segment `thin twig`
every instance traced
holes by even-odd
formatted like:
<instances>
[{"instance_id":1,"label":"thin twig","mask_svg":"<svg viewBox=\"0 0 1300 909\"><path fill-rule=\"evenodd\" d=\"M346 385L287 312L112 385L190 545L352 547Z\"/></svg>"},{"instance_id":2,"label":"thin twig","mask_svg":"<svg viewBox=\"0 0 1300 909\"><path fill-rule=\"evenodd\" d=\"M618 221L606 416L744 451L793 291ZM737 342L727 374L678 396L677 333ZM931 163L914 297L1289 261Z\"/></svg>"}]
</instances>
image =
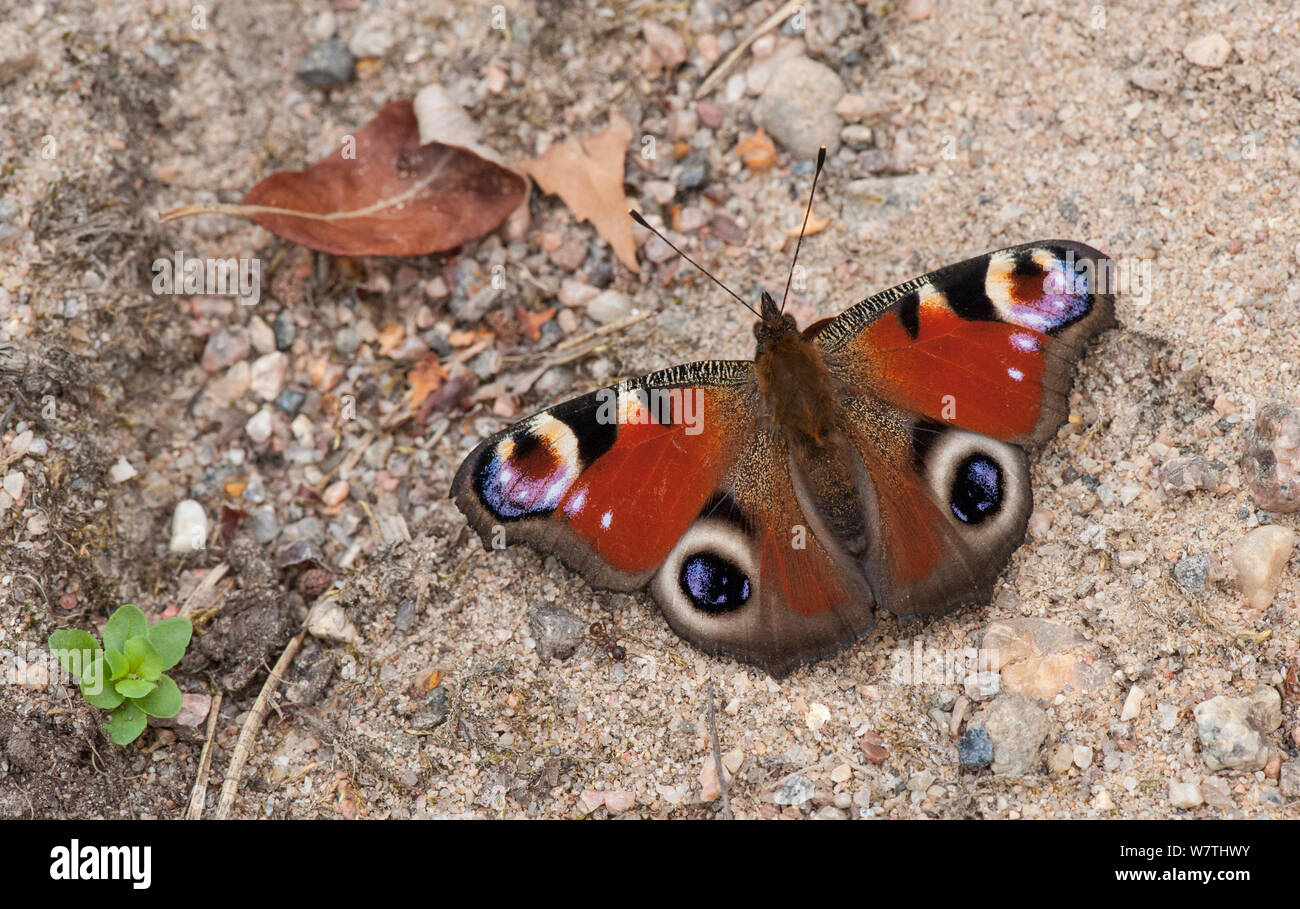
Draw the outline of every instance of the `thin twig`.
<instances>
[{"instance_id":1,"label":"thin twig","mask_svg":"<svg viewBox=\"0 0 1300 909\"><path fill-rule=\"evenodd\" d=\"M558 351L579 345L591 339L620 331L646 319L653 315L655 311L652 310L636 314L599 327L593 330L566 340L556 345L553 350Z\"/></svg>"},{"instance_id":2,"label":"thin twig","mask_svg":"<svg viewBox=\"0 0 1300 909\"><path fill-rule=\"evenodd\" d=\"M178 612L179 616L189 617L201 606L206 607L206 602L210 593L229 570L229 565L223 562L209 571L190 594Z\"/></svg>"},{"instance_id":3,"label":"thin twig","mask_svg":"<svg viewBox=\"0 0 1300 909\"><path fill-rule=\"evenodd\" d=\"M726 820L733 819L729 803L729 797L726 778L726 771L722 764L719 740L716 723L715 700L714 686L711 682L708 686L709 711L708 716L714 764L723 803L721 817Z\"/></svg>"},{"instance_id":4,"label":"thin twig","mask_svg":"<svg viewBox=\"0 0 1300 909\"><path fill-rule=\"evenodd\" d=\"M224 780L216 816L219 821L227 819L232 809L244 766L250 754L262 722L270 703L270 696L278 685L304 641L307 631L303 629L291 639L275 665L260 692L241 731Z\"/></svg>"},{"instance_id":5,"label":"thin twig","mask_svg":"<svg viewBox=\"0 0 1300 909\"><path fill-rule=\"evenodd\" d=\"M695 93L694 99L701 99L714 89L731 70L740 57L755 40L778 27L794 13L796 7L806 0L788 0L779 9L760 24L755 31L733 49L709 75Z\"/></svg>"},{"instance_id":6,"label":"thin twig","mask_svg":"<svg viewBox=\"0 0 1300 909\"><path fill-rule=\"evenodd\" d=\"M212 746L223 696L222 692L218 691L212 700L207 725L205 743L201 753L199 767L186 816L187 820L201 820L205 805L212 754Z\"/></svg>"}]
</instances>

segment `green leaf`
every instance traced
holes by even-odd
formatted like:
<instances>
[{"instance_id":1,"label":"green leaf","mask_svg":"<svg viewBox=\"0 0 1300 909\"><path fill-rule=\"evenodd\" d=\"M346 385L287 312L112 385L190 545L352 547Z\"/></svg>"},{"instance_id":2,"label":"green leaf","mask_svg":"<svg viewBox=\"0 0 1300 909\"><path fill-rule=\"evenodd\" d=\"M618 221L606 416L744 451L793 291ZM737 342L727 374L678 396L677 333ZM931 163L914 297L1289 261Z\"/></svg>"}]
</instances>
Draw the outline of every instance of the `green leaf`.
<instances>
[{"instance_id":1,"label":"green leaf","mask_svg":"<svg viewBox=\"0 0 1300 909\"><path fill-rule=\"evenodd\" d=\"M51 634L48 640L49 649L53 652L61 666L75 678L81 679L85 668L92 658L93 653L100 650L99 642L87 631L76 629L61 629Z\"/></svg>"},{"instance_id":2,"label":"green leaf","mask_svg":"<svg viewBox=\"0 0 1300 909\"><path fill-rule=\"evenodd\" d=\"M82 694L92 706L102 709L113 709L123 701L123 695L117 692L114 686L108 678L107 669L103 651L97 651L90 664L86 666L79 686Z\"/></svg>"},{"instance_id":3,"label":"green leaf","mask_svg":"<svg viewBox=\"0 0 1300 909\"><path fill-rule=\"evenodd\" d=\"M130 670L129 661L123 654L115 650L110 649L103 652L109 667L111 680L115 681L126 676Z\"/></svg>"},{"instance_id":4,"label":"green leaf","mask_svg":"<svg viewBox=\"0 0 1300 909\"><path fill-rule=\"evenodd\" d=\"M126 745L133 741L142 733L146 726L147 720L145 713L135 703L128 701L123 703L109 714L105 723L105 727L114 743L121 746Z\"/></svg>"},{"instance_id":5,"label":"green leaf","mask_svg":"<svg viewBox=\"0 0 1300 909\"><path fill-rule=\"evenodd\" d=\"M182 705L182 695L177 685L167 675L162 675L158 680L156 689L135 702L147 715L163 718L175 717L179 712Z\"/></svg>"},{"instance_id":6,"label":"green leaf","mask_svg":"<svg viewBox=\"0 0 1300 909\"><path fill-rule=\"evenodd\" d=\"M141 698L153 691L157 686L156 682L139 679L124 679L114 682L114 686L119 693L127 698L134 699Z\"/></svg>"},{"instance_id":7,"label":"green leaf","mask_svg":"<svg viewBox=\"0 0 1300 909\"><path fill-rule=\"evenodd\" d=\"M124 650L125 641L133 637L147 635L148 627L147 619L143 611L136 605L126 604L116 610L106 624L104 632L104 645L106 649Z\"/></svg>"},{"instance_id":8,"label":"green leaf","mask_svg":"<svg viewBox=\"0 0 1300 909\"><path fill-rule=\"evenodd\" d=\"M162 669L167 670L176 665L184 655L192 636L192 624L188 618L178 616L162 620L148 629L148 638L161 656L163 662Z\"/></svg>"},{"instance_id":9,"label":"green leaf","mask_svg":"<svg viewBox=\"0 0 1300 909\"><path fill-rule=\"evenodd\" d=\"M163 659L156 649L145 635L129 639L126 643L125 655L129 662L133 673L140 678L151 681L156 681L163 672Z\"/></svg>"}]
</instances>

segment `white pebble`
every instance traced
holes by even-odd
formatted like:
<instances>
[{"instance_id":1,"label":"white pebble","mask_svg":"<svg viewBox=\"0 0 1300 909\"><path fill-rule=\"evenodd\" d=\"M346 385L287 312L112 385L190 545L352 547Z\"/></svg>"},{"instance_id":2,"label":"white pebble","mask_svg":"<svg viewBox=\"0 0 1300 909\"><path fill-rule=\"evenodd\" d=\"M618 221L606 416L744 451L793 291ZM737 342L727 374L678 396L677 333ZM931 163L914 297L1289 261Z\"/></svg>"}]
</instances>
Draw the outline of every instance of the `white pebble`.
<instances>
[{"instance_id":1,"label":"white pebble","mask_svg":"<svg viewBox=\"0 0 1300 909\"><path fill-rule=\"evenodd\" d=\"M264 407L246 422L245 430L248 436L258 445L268 440L273 430L273 417L268 407Z\"/></svg>"},{"instance_id":2,"label":"white pebble","mask_svg":"<svg viewBox=\"0 0 1300 909\"><path fill-rule=\"evenodd\" d=\"M1140 712L1141 704L1145 696L1145 692L1139 685L1134 685L1129 691L1123 706L1120 718L1122 722L1127 722L1137 718Z\"/></svg>"},{"instance_id":3,"label":"white pebble","mask_svg":"<svg viewBox=\"0 0 1300 909\"><path fill-rule=\"evenodd\" d=\"M1205 35L1188 43L1184 49L1183 54L1187 60L1197 66L1208 69L1216 69L1222 67L1226 62L1231 52L1231 45L1224 36L1216 32Z\"/></svg>"},{"instance_id":4,"label":"white pebble","mask_svg":"<svg viewBox=\"0 0 1300 909\"><path fill-rule=\"evenodd\" d=\"M1169 796L1171 805L1176 808L1183 809L1188 809L1196 807L1204 803L1204 800L1199 785L1195 783L1181 783L1170 780L1169 785Z\"/></svg>"},{"instance_id":5,"label":"white pebble","mask_svg":"<svg viewBox=\"0 0 1300 909\"><path fill-rule=\"evenodd\" d=\"M208 530L207 517L202 505L193 499L186 499L178 503L173 514L171 537L169 545L170 551L178 553L199 551L205 548Z\"/></svg>"},{"instance_id":6,"label":"white pebble","mask_svg":"<svg viewBox=\"0 0 1300 909\"><path fill-rule=\"evenodd\" d=\"M815 731L819 730L830 720L830 712L828 707L819 703L813 703L810 706L805 719L809 729Z\"/></svg>"},{"instance_id":7,"label":"white pebble","mask_svg":"<svg viewBox=\"0 0 1300 909\"><path fill-rule=\"evenodd\" d=\"M282 352L276 351L263 355L254 361L251 368L250 385L253 392L264 401L273 401L283 389L288 363L288 356Z\"/></svg>"},{"instance_id":8,"label":"white pebble","mask_svg":"<svg viewBox=\"0 0 1300 909\"><path fill-rule=\"evenodd\" d=\"M109 471L109 475L112 482L120 484L137 476L138 472L125 458L124 456L120 456L116 463L113 464Z\"/></svg>"},{"instance_id":9,"label":"white pebble","mask_svg":"<svg viewBox=\"0 0 1300 909\"><path fill-rule=\"evenodd\" d=\"M1294 532L1280 525L1265 525L1252 531L1233 547L1230 558L1237 572L1237 585L1253 609L1264 610L1270 605L1284 569L1291 555L1295 538Z\"/></svg>"}]
</instances>

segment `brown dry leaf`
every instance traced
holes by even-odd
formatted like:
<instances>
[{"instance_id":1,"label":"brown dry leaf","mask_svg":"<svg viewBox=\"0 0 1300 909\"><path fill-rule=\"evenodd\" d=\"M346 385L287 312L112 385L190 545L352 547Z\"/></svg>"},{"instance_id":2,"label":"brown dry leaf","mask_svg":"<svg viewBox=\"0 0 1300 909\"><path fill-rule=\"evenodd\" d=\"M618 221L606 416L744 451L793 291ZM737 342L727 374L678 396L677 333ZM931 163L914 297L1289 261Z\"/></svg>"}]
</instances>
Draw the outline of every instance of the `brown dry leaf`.
<instances>
[{"instance_id":1,"label":"brown dry leaf","mask_svg":"<svg viewBox=\"0 0 1300 909\"><path fill-rule=\"evenodd\" d=\"M522 176L493 159L460 128L444 132L440 138L426 140L411 100L390 102L355 135L355 150L347 146L303 171L275 173L258 183L239 205L194 205L162 213L162 222L203 213L224 213L246 217L269 231L310 248L339 255L411 256L447 250L494 230L527 199L527 184Z\"/></svg>"},{"instance_id":2,"label":"brown dry leaf","mask_svg":"<svg viewBox=\"0 0 1300 909\"><path fill-rule=\"evenodd\" d=\"M736 145L735 150L749 170L756 173L762 173L772 168L776 163L776 151L775 146L771 139L765 135L764 129L760 127L753 135L744 138Z\"/></svg>"},{"instance_id":3,"label":"brown dry leaf","mask_svg":"<svg viewBox=\"0 0 1300 909\"><path fill-rule=\"evenodd\" d=\"M492 339L494 336L491 331L483 329L470 329L468 330L452 330L447 337L451 346L458 348L467 347L484 340Z\"/></svg>"},{"instance_id":4,"label":"brown dry leaf","mask_svg":"<svg viewBox=\"0 0 1300 909\"><path fill-rule=\"evenodd\" d=\"M609 244L621 262L634 272L640 272L626 198L623 189L626 150L633 133L631 125L615 112L604 131L594 136L573 138L553 145L539 158L520 161L519 169L533 178L544 192L559 195L577 219L590 221Z\"/></svg>"},{"instance_id":5,"label":"brown dry leaf","mask_svg":"<svg viewBox=\"0 0 1300 909\"><path fill-rule=\"evenodd\" d=\"M405 327L400 323L391 323L378 333L379 352L380 356L387 356L401 344L405 337Z\"/></svg>"},{"instance_id":6,"label":"brown dry leaf","mask_svg":"<svg viewBox=\"0 0 1300 909\"><path fill-rule=\"evenodd\" d=\"M803 232L805 237L814 235L824 230L829 224L832 219L828 216L820 219L816 214L809 214L808 217L806 230ZM804 212L801 209L799 223L787 230L787 236L795 238L799 237L802 229Z\"/></svg>"},{"instance_id":7,"label":"brown dry leaf","mask_svg":"<svg viewBox=\"0 0 1300 909\"><path fill-rule=\"evenodd\" d=\"M411 386L411 394L410 407L416 408L433 392L439 388L448 375L439 362L436 354L429 352L412 369L409 375Z\"/></svg>"},{"instance_id":8,"label":"brown dry leaf","mask_svg":"<svg viewBox=\"0 0 1300 909\"><path fill-rule=\"evenodd\" d=\"M556 315L556 307L550 307L539 313L533 313L521 308L517 310L517 318L520 330L530 341L535 342L540 339L540 330L543 325Z\"/></svg>"}]
</instances>

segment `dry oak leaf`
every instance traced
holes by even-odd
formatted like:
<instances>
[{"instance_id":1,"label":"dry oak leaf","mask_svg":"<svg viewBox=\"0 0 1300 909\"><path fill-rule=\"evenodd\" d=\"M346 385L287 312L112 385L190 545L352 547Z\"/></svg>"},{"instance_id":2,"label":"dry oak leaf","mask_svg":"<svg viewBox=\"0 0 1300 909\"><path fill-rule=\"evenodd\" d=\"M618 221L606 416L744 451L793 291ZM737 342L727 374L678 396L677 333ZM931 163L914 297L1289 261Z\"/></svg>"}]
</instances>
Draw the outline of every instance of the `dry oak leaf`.
<instances>
[{"instance_id":1,"label":"dry oak leaf","mask_svg":"<svg viewBox=\"0 0 1300 909\"><path fill-rule=\"evenodd\" d=\"M793 226L787 229L787 237L796 238L801 235L810 236L820 233L830 224L830 217L819 217L814 213L807 213L806 222L806 230L804 224L805 210L801 209L799 213L799 221Z\"/></svg>"},{"instance_id":2,"label":"dry oak leaf","mask_svg":"<svg viewBox=\"0 0 1300 909\"><path fill-rule=\"evenodd\" d=\"M256 184L239 205L193 205L162 213L162 222L207 212L244 216L271 232L315 250L340 255L412 256L451 249L496 229L527 197L527 180L488 156L462 132L425 141L411 100L392 101L355 134L355 149L346 144L336 153L302 171L275 173Z\"/></svg>"},{"instance_id":3,"label":"dry oak leaf","mask_svg":"<svg viewBox=\"0 0 1300 909\"><path fill-rule=\"evenodd\" d=\"M391 323L378 333L379 351L380 356L387 356L399 347L405 338L405 327L400 323Z\"/></svg>"},{"instance_id":4,"label":"dry oak leaf","mask_svg":"<svg viewBox=\"0 0 1300 909\"><path fill-rule=\"evenodd\" d=\"M544 192L559 196L577 219L590 221L602 237L609 243L618 259L633 272L640 272L627 201L623 191L626 149L633 135L632 126L615 112L604 131L594 136L572 138L552 145L538 159L525 159L518 164L519 169L533 178Z\"/></svg>"},{"instance_id":5,"label":"dry oak leaf","mask_svg":"<svg viewBox=\"0 0 1300 909\"><path fill-rule=\"evenodd\" d=\"M540 328L556 315L556 307L549 307L539 313L533 313L520 307L517 311L517 322L522 333L532 342L540 341Z\"/></svg>"},{"instance_id":6,"label":"dry oak leaf","mask_svg":"<svg viewBox=\"0 0 1300 909\"><path fill-rule=\"evenodd\" d=\"M417 409L429 395L440 387L448 375L439 362L435 353L431 352L424 356L412 369L409 375L411 386L411 395L410 406Z\"/></svg>"},{"instance_id":7,"label":"dry oak leaf","mask_svg":"<svg viewBox=\"0 0 1300 909\"><path fill-rule=\"evenodd\" d=\"M775 146L771 139L765 135L764 129L760 127L754 134L744 138L737 143L735 150L749 170L756 173L762 173L772 168L776 163L776 153Z\"/></svg>"}]
</instances>

